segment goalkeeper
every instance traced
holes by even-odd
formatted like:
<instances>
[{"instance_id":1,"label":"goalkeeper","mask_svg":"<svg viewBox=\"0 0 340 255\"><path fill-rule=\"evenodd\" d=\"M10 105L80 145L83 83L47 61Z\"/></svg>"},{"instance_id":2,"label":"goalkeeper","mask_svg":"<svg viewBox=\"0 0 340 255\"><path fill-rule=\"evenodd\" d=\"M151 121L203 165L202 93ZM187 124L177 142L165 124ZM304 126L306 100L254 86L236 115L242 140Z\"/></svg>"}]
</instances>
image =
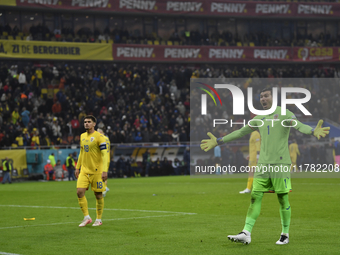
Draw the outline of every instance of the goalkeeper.
<instances>
[{"instance_id":1,"label":"goalkeeper","mask_svg":"<svg viewBox=\"0 0 340 255\"><path fill-rule=\"evenodd\" d=\"M330 127L322 128L322 120L319 121L315 129L298 121L292 112L286 109L286 115L281 115L281 107L278 106L273 113L265 116L257 116L246 126L223 137L217 139L213 134L208 133L210 139L201 141L201 150L208 151L218 145L229 142L242 137L256 130L260 131L261 137L261 142L260 155L256 171L254 175L253 189L251 193L251 202L247 214L244 228L238 235L229 235L228 239L232 241L247 244L251 243L251 232L257 218L260 214L262 199L264 192L276 192L280 206L280 213L282 228L280 239L275 243L281 245L289 243L289 230L291 215L291 208L288 199L288 193L291 189L290 167L291 161L288 146L288 142L290 127L286 126L292 126L301 133L313 135L319 139L326 136L329 132ZM265 89L261 91L260 100L264 110L270 109L272 105L272 98L271 89ZM269 169L282 169L276 172Z\"/></svg>"}]
</instances>

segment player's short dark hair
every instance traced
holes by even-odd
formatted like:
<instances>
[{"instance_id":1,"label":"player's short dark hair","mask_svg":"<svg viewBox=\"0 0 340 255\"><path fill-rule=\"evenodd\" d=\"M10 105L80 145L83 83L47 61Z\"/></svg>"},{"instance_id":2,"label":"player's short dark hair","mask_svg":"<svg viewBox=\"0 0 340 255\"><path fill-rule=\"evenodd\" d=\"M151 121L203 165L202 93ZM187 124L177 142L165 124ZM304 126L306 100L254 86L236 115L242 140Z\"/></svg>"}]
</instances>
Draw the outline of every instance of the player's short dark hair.
<instances>
[{"instance_id":1,"label":"player's short dark hair","mask_svg":"<svg viewBox=\"0 0 340 255\"><path fill-rule=\"evenodd\" d=\"M270 91L272 95L272 89L270 88L266 88L262 90L261 89L261 93L268 91Z\"/></svg>"},{"instance_id":2,"label":"player's short dark hair","mask_svg":"<svg viewBox=\"0 0 340 255\"><path fill-rule=\"evenodd\" d=\"M86 117L85 115L84 122L85 120L86 119L91 119L95 124L97 122L96 118L92 115L87 115Z\"/></svg>"}]
</instances>

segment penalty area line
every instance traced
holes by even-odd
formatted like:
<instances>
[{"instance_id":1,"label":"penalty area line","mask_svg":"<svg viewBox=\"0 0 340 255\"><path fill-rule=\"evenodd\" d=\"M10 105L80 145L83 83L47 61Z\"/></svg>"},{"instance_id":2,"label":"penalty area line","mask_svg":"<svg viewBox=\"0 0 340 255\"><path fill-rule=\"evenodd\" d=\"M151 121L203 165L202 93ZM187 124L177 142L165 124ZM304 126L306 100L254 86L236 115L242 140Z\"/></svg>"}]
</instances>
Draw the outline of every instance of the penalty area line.
<instances>
[{"instance_id":1,"label":"penalty area line","mask_svg":"<svg viewBox=\"0 0 340 255\"><path fill-rule=\"evenodd\" d=\"M169 215L162 215L150 216L136 217L124 218L106 219L103 220L104 224L107 221L113 221L128 220L141 219L150 218L165 217L178 216L178 214L173 214ZM74 224L79 223L80 225L80 221L76 221L78 222L66 222L54 223L46 224L28 225L17 226L7 227L0 227L0 229L9 229L26 227L45 226L61 225L66 224ZM11 254L9 253L2 253L5 254ZM1 252L0 254L2 254Z\"/></svg>"},{"instance_id":2,"label":"penalty area line","mask_svg":"<svg viewBox=\"0 0 340 255\"><path fill-rule=\"evenodd\" d=\"M21 255L19 254L12 253L0 252L0 253L2 255Z\"/></svg>"},{"instance_id":3,"label":"penalty area line","mask_svg":"<svg viewBox=\"0 0 340 255\"><path fill-rule=\"evenodd\" d=\"M177 214L190 215L194 215L198 213L195 213L177 212L168 211L164 211L148 210L129 209L120 209L108 208L104 208L104 211L110 210L115 211L130 211L141 212L160 213L170 213ZM75 209L79 210L81 208L77 207L67 207L49 206L39 206L21 205L0 205L0 206L5 207L15 207L38 208L57 209ZM96 208L87 208L90 210L96 210Z\"/></svg>"}]
</instances>

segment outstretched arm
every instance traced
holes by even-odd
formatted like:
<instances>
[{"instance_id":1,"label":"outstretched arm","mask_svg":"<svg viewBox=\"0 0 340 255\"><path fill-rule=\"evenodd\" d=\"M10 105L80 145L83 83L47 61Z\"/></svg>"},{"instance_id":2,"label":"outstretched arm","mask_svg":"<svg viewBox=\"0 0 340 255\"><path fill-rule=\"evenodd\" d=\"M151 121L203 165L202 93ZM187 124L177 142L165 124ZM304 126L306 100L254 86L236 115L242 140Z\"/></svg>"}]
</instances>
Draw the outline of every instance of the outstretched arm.
<instances>
[{"instance_id":1,"label":"outstretched arm","mask_svg":"<svg viewBox=\"0 0 340 255\"><path fill-rule=\"evenodd\" d=\"M240 138L254 131L254 129L253 129L247 125L238 130L235 131L225 136L220 138L216 138L212 133L208 132L207 134L210 138L211 139L202 140L200 145L201 149L205 151L206 152L210 150L218 145L232 141Z\"/></svg>"},{"instance_id":2,"label":"outstretched arm","mask_svg":"<svg viewBox=\"0 0 340 255\"><path fill-rule=\"evenodd\" d=\"M329 134L330 127L322 127L323 121L324 120L319 120L318 124L317 125L314 129L311 127L302 123L299 121L295 119L295 120L297 123L297 125L293 127L300 132L306 134L313 134L316 138L320 139L320 137L324 137L328 134Z\"/></svg>"}]
</instances>

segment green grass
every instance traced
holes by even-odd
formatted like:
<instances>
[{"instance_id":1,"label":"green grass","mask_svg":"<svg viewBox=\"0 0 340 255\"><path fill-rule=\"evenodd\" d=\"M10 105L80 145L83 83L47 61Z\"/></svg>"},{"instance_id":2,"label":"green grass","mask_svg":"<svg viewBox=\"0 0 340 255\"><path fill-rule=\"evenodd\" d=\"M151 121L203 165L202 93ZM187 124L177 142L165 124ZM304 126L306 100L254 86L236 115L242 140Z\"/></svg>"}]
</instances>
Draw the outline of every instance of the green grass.
<instances>
[{"instance_id":1,"label":"green grass","mask_svg":"<svg viewBox=\"0 0 340 255\"><path fill-rule=\"evenodd\" d=\"M105 199L105 207L103 217L103 225L99 227L88 226L84 228L77 227L84 216L78 206L75 182L29 182L0 185L0 252L20 254L167 254L272 254L339 254L340 244L338 235L340 206L340 179L293 179L293 192L289 194L292 213L290 243L284 246L275 245L281 231L278 201L275 194L264 194L261 213L252 232L252 243L246 246L228 241L226 235L238 233L242 230L249 202L249 194L243 195L237 193L246 186L246 179L171 177L150 177L152 178L109 179L110 191ZM86 195L90 208L95 208L95 199L92 191L88 191ZM23 221L24 217L35 217L36 221ZM95 209L90 209L90 216L95 219ZM6 205L19 205L28 207L10 207ZM132 209L130 210L113 210L115 209Z\"/></svg>"}]
</instances>

